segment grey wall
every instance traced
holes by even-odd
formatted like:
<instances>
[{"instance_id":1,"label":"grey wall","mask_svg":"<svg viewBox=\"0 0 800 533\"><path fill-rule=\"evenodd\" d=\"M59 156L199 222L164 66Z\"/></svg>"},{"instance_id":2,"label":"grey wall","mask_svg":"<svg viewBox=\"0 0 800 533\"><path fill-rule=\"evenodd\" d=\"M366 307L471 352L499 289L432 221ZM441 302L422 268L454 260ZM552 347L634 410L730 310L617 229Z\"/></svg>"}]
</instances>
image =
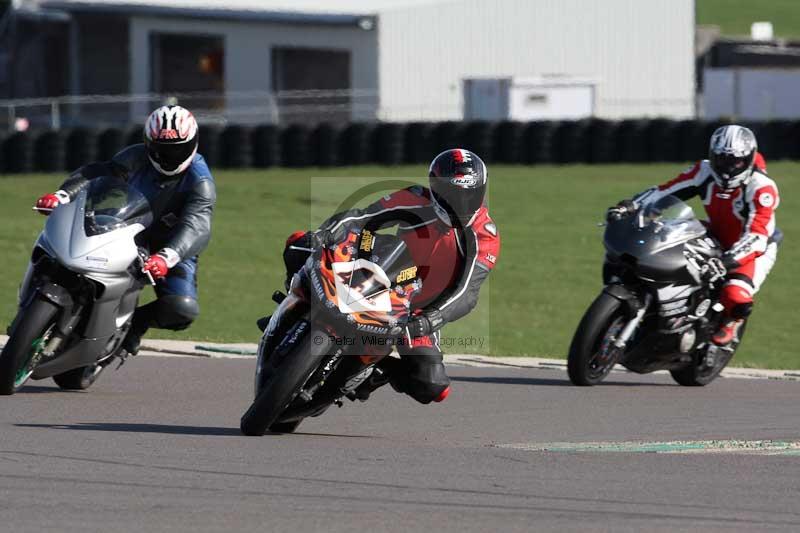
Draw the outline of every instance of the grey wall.
<instances>
[{"instance_id":1,"label":"grey wall","mask_svg":"<svg viewBox=\"0 0 800 533\"><path fill-rule=\"evenodd\" d=\"M758 120L785 119L800 119L800 108L797 104L797 99L800 92L800 68L786 69L719 68L704 70L704 91L702 97L703 108L702 116L711 119L723 118Z\"/></svg>"},{"instance_id":2,"label":"grey wall","mask_svg":"<svg viewBox=\"0 0 800 533\"><path fill-rule=\"evenodd\" d=\"M444 0L430 5L382 10L379 15L380 43L381 115L393 120L426 119L459 119L462 115L462 78L558 75L580 76L598 80L596 115L613 118L651 116L689 117L694 115L695 78L694 73L694 0Z\"/></svg>"},{"instance_id":3,"label":"grey wall","mask_svg":"<svg viewBox=\"0 0 800 533\"><path fill-rule=\"evenodd\" d=\"M362 30L356 27L295 25L228 21L190 20L171 18L133 17L130 23L130 54L131 74L129 91L135 95L150 92L150 44L149 35L154 32L218 35L225 39L225 84L227 93L247 91L270 91L272 86L271 49L276 46L286 47L291 46L348 50L351 54L351 84L353 88L376 89L378 81L377 32ZM247 107L252 106L254 101L239 101L231 96L227 103L227 114L238 122L247 118ZM146 113L148 104L134 104L132 110L134 120Z\"/></svg>"}]
</instances>

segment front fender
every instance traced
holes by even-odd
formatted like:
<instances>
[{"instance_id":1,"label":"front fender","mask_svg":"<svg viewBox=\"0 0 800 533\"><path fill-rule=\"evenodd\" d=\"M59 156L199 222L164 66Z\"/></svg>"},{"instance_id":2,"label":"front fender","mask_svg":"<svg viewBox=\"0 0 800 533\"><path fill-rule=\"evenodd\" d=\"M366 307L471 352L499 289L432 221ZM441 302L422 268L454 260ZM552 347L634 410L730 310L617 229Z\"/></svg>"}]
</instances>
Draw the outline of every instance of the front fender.
<instances>
[{"instance_id":1,"label":"front fender","mask_svg":"<svg viewBox=\"0 0 800 533\"><path fill-rule=\"evenodd\" d=\"M627 287L618 283L606 285L603 289L604 293L620 301L625 305L626 311L629 315L635 314L644 304L642 297Z\"/></svg>"},{"instance_id":2,"label":"front fender","mask_svg":"<svg viewBox=\"0 0 800 533\"><path fill-rule=\"evenodd\" d=\"M263 334L257 353L257 362L255 375L254 388L255 397L257 397L266 378L269 366L267 361L272 357L276 357L278 361L283 358L297 346L309 333L311 329L311 324L307 317L298 320L284 333L282 339L277 339L273 338L277 324L271 331L269 327ZM272 320L280 321L283 316L277 313L273 316Z\"/></svg>"},{"instance_id":3,"label":"front fender","mask_svg":"<svg viewBox=\"0 0 800 533\"><path fill-rule=\"evenodd\" d=\"M38 287L37 288L37 293L43 298L61 308L71 308L73 304L73 299L70 293L64 288L58 285L51 283L45 283Z\"/></svg>"}]
</instances>

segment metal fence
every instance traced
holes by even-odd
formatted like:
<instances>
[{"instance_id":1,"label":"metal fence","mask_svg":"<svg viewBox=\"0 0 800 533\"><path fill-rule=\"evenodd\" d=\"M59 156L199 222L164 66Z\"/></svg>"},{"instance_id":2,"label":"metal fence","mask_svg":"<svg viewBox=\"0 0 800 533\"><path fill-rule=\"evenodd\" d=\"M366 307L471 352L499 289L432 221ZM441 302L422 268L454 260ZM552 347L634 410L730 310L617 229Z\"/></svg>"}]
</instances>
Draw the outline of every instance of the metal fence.
<instances>
[{"instance_id":1,"label":"metal fence","mask_svg":"<svg viewBox=\"0 0 800 533\"><path fill-rule=\"evenodd\" d=\"M378 94L377 90L326 90L269 92L261 91L218 93L199 92L193 93L124 95L90 95L0 100L0 127L12 131L30 128L55 130L83 126L99 126L118 127L141 122L150 110L164 104L180 104L192 110L200 123L223 125L230 124L277 124L298 123L311 125L322 122L344 123L356 120L373 121L381 118Z\"/></svg>"},{"instance_id":2,"label":"metal fence","mask_svg":"<svg viewBox=\"0 0 800 533\"><path fill-rule=\"evenodd\" d=\"M180 104L191 110L201 124L224 126L234 124L250 126L265 124L280 125L297 124L312 126L322 123L342 125L352 122L429 122L461 120L463 113L462 101L456 97L449 103L433 103L421 102L415 105L400 105L388 106L381 101L378 90L352 90L332 90L220 92L196 92L161 94L117 95L90 95L0 100L0 130L18 131L30 128L59 130L78 127L107 128L119 128L141 123L152 109L167 103ZM678 99L604 99L599 102L610 111L609 117L624 116L623 110L638 109L645 110L638 117L671 116L669 110L683 103Z\"/></svg>"}]
</instances>

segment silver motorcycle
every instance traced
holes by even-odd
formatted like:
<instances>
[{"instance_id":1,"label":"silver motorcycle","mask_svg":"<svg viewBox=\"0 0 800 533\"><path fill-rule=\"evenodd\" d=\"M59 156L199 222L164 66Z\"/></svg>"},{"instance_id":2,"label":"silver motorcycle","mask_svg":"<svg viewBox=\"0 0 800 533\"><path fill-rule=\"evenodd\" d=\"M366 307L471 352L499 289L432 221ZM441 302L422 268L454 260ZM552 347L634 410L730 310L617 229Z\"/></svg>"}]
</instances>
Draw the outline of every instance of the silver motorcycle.
<instances>
[{"instance_id":1,"label":"silver motorcycle","mask_svg":"<svg viewBox=\"0 0 800 533\"><path fill-rule=\"evenodd\" d=\"M154 280L142 270L147 251L137 246L135 238L152 224L151 206L143 194L117 177L100 177L95 179L71 202L53 210L35 244L29 265L20 288L18 314L8 329L9 339L0 356L0 395L13 395L30 379L38 380L51 377L63 389L85 389L92 385L104 369L117 358L123 363L126 354L119 349L129 329L141 290Z\"/></svg>"}]
</instances>

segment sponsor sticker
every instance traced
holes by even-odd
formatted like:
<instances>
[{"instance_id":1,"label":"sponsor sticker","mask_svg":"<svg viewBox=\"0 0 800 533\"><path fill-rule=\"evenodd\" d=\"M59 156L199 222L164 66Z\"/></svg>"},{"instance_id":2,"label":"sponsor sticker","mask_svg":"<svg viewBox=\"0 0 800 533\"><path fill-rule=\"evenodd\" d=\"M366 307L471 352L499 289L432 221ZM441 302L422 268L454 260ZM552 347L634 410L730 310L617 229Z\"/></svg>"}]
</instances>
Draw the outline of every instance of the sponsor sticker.
<instances>
[{"instance_id":1,"label":"sponsor sticker","mask_svg":"<svg viewBox=\"0 0 800 533\"><path fill-rule=\"evenodd\" d=\"M699 317L703 317L708 311L711 305L711 299L705 299L699 304L695 310L695 315Z\"/></svg>"},{"instance_id":2,"label":"sponsor sticker","mask_svg":"<svg viewBox=\"0 0 800 533\"><path fill-rule=\"evenodd\" d=\"M108 268L109 259L105 257L87 255L85 259L87 262L92 263L95 268L106 269Z\"/></svg>"},{"instance_id":3,"label":"sponsor sticker","mask_svg":"<svg viewBox=\"0 0 800 533\"><path fill-rule=\"evenodd\" d=\"M161 222L168 227L171 228L176 225L179 221L178 216L174 213L168 213L161 218Z\"/></svg>"},{"instance_id":4,"label":"sponsor sticker","mask_svg":"<svg viewBox=\"0 0 800 533\"><path fill-rule=\"evenodd\" d=\"M471 175L457 175L451 179L451 184L461 187L471 187L476 185L478 181L478 177Z\"/></svg>"},{"instance_id":5,"label":"sponsor sticker","mask_svg":"<svg viewBox=\"0 0 800 533\"><path fill-rule=\"evenodd\" d=\"M176 129L162 129L159 134L159 140L176 140L181 139Z\"/></svg>"},{"instance_id":6,"label":"sponsor sticker","mask_svg":"<svg viewBox=\"0 0 800 533\"><path fill-rule=\"evenodd\" d=\"M487 253L486 258L487 261L493 264L497 263L496 262L496 256L490 253Z\"/></svg>"},{"instance_id":7,"label":"sponsor sticker","mask_svg":"<svg viewBox=\"0 0 800 533\"><path fill-rule=\"evenodd\" d=\"M417 276L417 272L418 268L416 266L405 269L399 273L396 279L396 283L401 283L413 279Z\"/></svg>"},{"instance_id":8,"label":"sponsor sticker","mask_svg":"<svg viewBox=\"0 0 800 533\"><path fill-rule=\"evenodd\" d=\"M759 195L758 200L759 204L765 207L772 207L775 200L772 194L768 192L764 192Z\"/></svg>"},{"instance_id":9,"label":"sponsor sticker","mask_svg":"<svg viewBox=\"0 0 800 533\"><path fill-rule=\"evenodd\" d=\"M360 249L365 252L369 252L372 251L374 244L374 237L372 233L365 229L362 233L361 238Z\"/></svg>"}]
</instances>

